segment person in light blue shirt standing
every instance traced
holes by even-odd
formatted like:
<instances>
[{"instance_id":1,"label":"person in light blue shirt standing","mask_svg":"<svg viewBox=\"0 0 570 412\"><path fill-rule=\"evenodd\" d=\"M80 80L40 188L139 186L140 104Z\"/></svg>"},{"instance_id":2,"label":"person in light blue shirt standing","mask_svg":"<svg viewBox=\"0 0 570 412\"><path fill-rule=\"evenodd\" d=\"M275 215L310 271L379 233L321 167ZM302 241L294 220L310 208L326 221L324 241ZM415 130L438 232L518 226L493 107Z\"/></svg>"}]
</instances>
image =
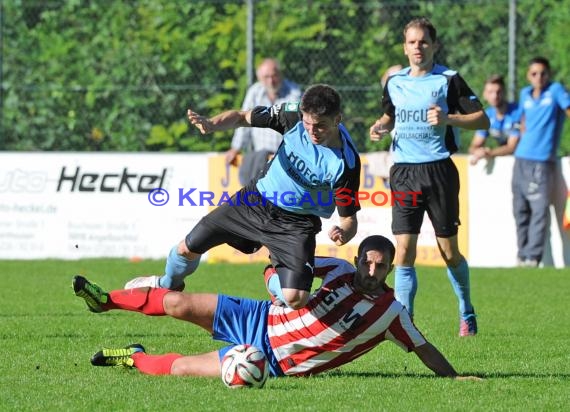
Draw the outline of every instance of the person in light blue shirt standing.
<instances>
[{"instance_id":1,"label":"person in light blue shirt standing","mask_svg":"<svg viewBox=\"0 0 570 412\"><path fill-rule=\"evenodd\" d=\"M472 156L469 162L473 165L477 164L480 159L487 158L487 159L510 154L514 152L520 136L520 123L518 105L514 102L508 102L505 98L505 84L503 76L495 74L488 77L485 83L483 91L483 96L489 105L485 111L490 120L490 125L489 129L477 130L474 135L471 144L469 148L469 152ZM494 142L496 147L490 147L486 144L491 138Z\"/></svg>"},{"instance_id":2,"label":"person in light blue shirt standing","mask_svg":"<svg viewBox=\"0 0 570 412\"><path fill-rule=\"evenodd\" d=\"M549 207L553 196L555 177L560 166L557 155L565 118L570 116L570 96L567 89L560 83L551 81L551 70L549 61L543 57L534 57L529 63L527 78L530 84L521 90L519 101L521 116L522 134L514 152L515 160L512 180L513 210L517 231L518 262L520 266L537 267L542 260L549 221Z\"/></svg>"},{"instance_id":3,"label":"person in light blue shirt standing","mask_svg":"<svg viewBox=\"0 0 570 412\"><path fill-rule=\"evenodd\" d=\"M469 269L467 262L459 250L457 237L459 222L459 173L450 157L458 148L458 127L474 130L489 128L489 120L479 100L457 72L434 62L434 55L438 47L436 29L427 18L418 18L409 22L404 29L404 51L411 65L389 77L385 86L382 104L384 113L370 129L371 140L378 140L395 130L392 142L394 163L390 172L391 189L396 192L413 192L421 194L395 203L392 209L392 231L396 239L395 297L413 314L413 305L417 287L415 264L417 243L424 215L426 211L433 225L439 249L447 267L448 277L459 300L460 324L460 336L472 336L478 332L474 309L471 303Z\"/></svg>"}]
</instances>

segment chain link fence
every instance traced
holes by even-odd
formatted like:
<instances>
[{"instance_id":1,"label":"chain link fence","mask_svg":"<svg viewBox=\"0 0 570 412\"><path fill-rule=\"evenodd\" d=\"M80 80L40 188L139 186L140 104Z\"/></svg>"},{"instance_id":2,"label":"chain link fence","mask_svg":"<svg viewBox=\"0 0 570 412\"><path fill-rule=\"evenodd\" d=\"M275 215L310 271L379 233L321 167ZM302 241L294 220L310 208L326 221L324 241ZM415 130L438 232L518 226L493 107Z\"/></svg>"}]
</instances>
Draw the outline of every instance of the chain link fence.
<instances>
[{"instance_id":1,"label":"chain link fence","mask_svg":"<svg viewBox=\"0 0 570 412\"><path fill-rule=\"evenodd\" d=\"M381 149L368 141L368 129L380 112L380 76L392 64L408 64L402 49L402 29L409 20L418 16L428 16L437 27L441 48L436 57L437 61L459 71L479 95L485 78L494 72L508 76L512 96L525 83L526 62L535 54L549 57L559 80L567 78L570 65L567 40L570 0L551 0L540 3L528 0L425 1L289 0L202 1L158 0L123 1L99 0L33 1L5 0L0 6L0 150L223 151L230 147L231 133L218 133L206 138L189 128L184 115L188 106L207 115L239 106L252 79L255 65L265 57L274 56L282 62L285 76L304 87L321 82L333 85L342 94L344 120L361 151ZM463 152L471 136L471 132L463 132Z\"/></svg>"}]
</instances>

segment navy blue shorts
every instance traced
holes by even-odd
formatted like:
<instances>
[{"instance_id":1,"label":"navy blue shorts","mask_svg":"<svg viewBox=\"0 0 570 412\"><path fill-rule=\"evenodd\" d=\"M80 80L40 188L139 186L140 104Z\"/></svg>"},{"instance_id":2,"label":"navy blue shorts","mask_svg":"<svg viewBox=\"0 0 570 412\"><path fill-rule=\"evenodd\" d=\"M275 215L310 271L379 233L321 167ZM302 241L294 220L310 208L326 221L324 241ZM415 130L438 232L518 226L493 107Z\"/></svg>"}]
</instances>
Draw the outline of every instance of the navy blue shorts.
<instances>
[{"instance_id":1,"label":"navy blue shorts","mask_svg":"<svg viewBox=\"0 0 570 412\"><path fill-rule=\"evenodd\" d=\"M416 193L416 196L404 196L401 202L395 201L392 210L392 231L394 235L403 234L419 234L422 225L424 214L427 213L433 225L436 237L447 238L457 235L460 222L459 217L459 196L460 184L458 171L452 159L448 158L443 160L434 162L417 164L396 164L392 166L390 173L390 185L392 191L401 194Z\"/></svg>"},{"instance_id":2,"label":"navy blue shorts","mask_svg":"<svg viewBox=\"0 0 570 412\"><path fill-rule=\"evenodd\" d=\"M227 351L233 347L240 344L249 344L254 346L261 350L265 355L270 365L270 376L282 376L284 375L275 357L270 345L267 330L267 324L270 304L270 301L261 301L222 295L218 295L218 302L214 318L212 339L228 342L233 344L219 350L219 354L220 362Z\"/></svg>"}]
</instances>

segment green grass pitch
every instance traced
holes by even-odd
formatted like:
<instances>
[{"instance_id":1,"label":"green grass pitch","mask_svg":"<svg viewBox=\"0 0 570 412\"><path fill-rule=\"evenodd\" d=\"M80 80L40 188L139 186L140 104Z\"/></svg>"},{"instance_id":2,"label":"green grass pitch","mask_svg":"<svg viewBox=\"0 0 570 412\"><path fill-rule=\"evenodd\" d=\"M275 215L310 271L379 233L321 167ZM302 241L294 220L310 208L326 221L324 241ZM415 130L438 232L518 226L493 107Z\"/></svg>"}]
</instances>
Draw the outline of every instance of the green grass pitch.
<instances>
[{"instance_id":1,"label":"green grass pitch","mask_svg":"<svg viewBox=\"0 0 570 412\"><path fill-rule=\"evenodd\" d=\"M140 314L114 311L102 314L91 314L71 290L71 277L79 272L107 289L119 288L135 275L162 272L163 261L130 262L118 259L94 259L73 261L0 261L0 411L248 411L255 410L310 411L495 411L566 411L570 402L570 318L568 314L570 279L568 271L551 269L472 269L472 292L480 329L478 337L459 339L455 299L443 268L419 268L419 289L416 304L416 323L427 338L441 350L460 373L481 375L484 382L459 382L436 377L412 354L407 354L388 341L356 361L337 370L316 377L270 379L262 390L229 390L217 379L144 376L135 370L91 367L89 357L102 347L119 347L138 342L144 344L149 353L177 352L185 354L212 350L221 346L200 329L184 322L162 317L146 317ZM265 299L260 264L243 265L203 264L187 283L187 291L217 292ZM387 283L394 282L391 274Z\"/></svg>"}]
</instances>

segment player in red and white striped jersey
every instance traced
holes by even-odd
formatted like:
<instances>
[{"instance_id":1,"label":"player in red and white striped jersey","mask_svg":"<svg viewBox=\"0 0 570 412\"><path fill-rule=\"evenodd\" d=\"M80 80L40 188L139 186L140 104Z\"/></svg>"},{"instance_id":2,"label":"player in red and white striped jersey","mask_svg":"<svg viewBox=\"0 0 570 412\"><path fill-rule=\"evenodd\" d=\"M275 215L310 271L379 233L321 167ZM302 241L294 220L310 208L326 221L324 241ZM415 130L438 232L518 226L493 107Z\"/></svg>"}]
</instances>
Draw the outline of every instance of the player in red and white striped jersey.
<instances>
[{"instance_id":1,"label":"player in red and white striped jersey","mask_svg":"<svg viewBox=\"0 0 570 412\"><path fill-rule=\"evenodd\" d=\"M294 375L299 376L315 374L343 365L361 356L385 340L392 341L405 350L414 352L424 364L438 375L462 379L479 379L460 376L441 353L417 330L405 308L394 297L393 290L384 283L392 268L395 251L392 243L384 236L370 236L363 240L354 261L355 266L344 260L333 258L316 258L315 276L323 279L321 286L312 294L306 307L296 310L267 301L260 301L222 295L187 293L157 288L139 288L106 292L79 275L75 277L73 284L76 295L84 298L90 311L97 312L119 309L138 312L153 316L167 315L196 324L211 333L214 339L229 342L233 344L220 350L202 354L185 356L179 354L151 355L145 353L141 345L132 345L122 352L104 352L122 354L115 359L106 359L95 366L121 364L134 367L147 374L159 375L163 374L205 376L219 376L221 359L234 345L249 344L257 347L265 353L270 365L270 376ZM277 275L274 268L268 267L264 273L266 281Z\"/></svg>"},{"instance_id":2,"label":"player in red and white striped jersey","mask_svg":"<svg viewBox=\"0 0 570 412\"><path fill-rule=\"evenodd\" d=\"M358 277L371 277L368 268L370 259L365 260L366 254L355 264L364 266L361 271L355 272L355 268L345 260L334 258L315 258L315 275L324 278L321 287L313 294L305 308L298 310L292 310L284 306L271 306L269 310L268 325L268 333L270 344L283 372L288 375L313 374L342 365L364 354L385 340L390 340L407 350L411 350L426 343L425 339L412 323L407 312L401 304L394 299L393 290L386 286L383 281L391 268L391 263L376 262L377 270L381 273L380 278L372 287L371 291L357 289L354 284Z\"/></svg>"}]
</instances>

